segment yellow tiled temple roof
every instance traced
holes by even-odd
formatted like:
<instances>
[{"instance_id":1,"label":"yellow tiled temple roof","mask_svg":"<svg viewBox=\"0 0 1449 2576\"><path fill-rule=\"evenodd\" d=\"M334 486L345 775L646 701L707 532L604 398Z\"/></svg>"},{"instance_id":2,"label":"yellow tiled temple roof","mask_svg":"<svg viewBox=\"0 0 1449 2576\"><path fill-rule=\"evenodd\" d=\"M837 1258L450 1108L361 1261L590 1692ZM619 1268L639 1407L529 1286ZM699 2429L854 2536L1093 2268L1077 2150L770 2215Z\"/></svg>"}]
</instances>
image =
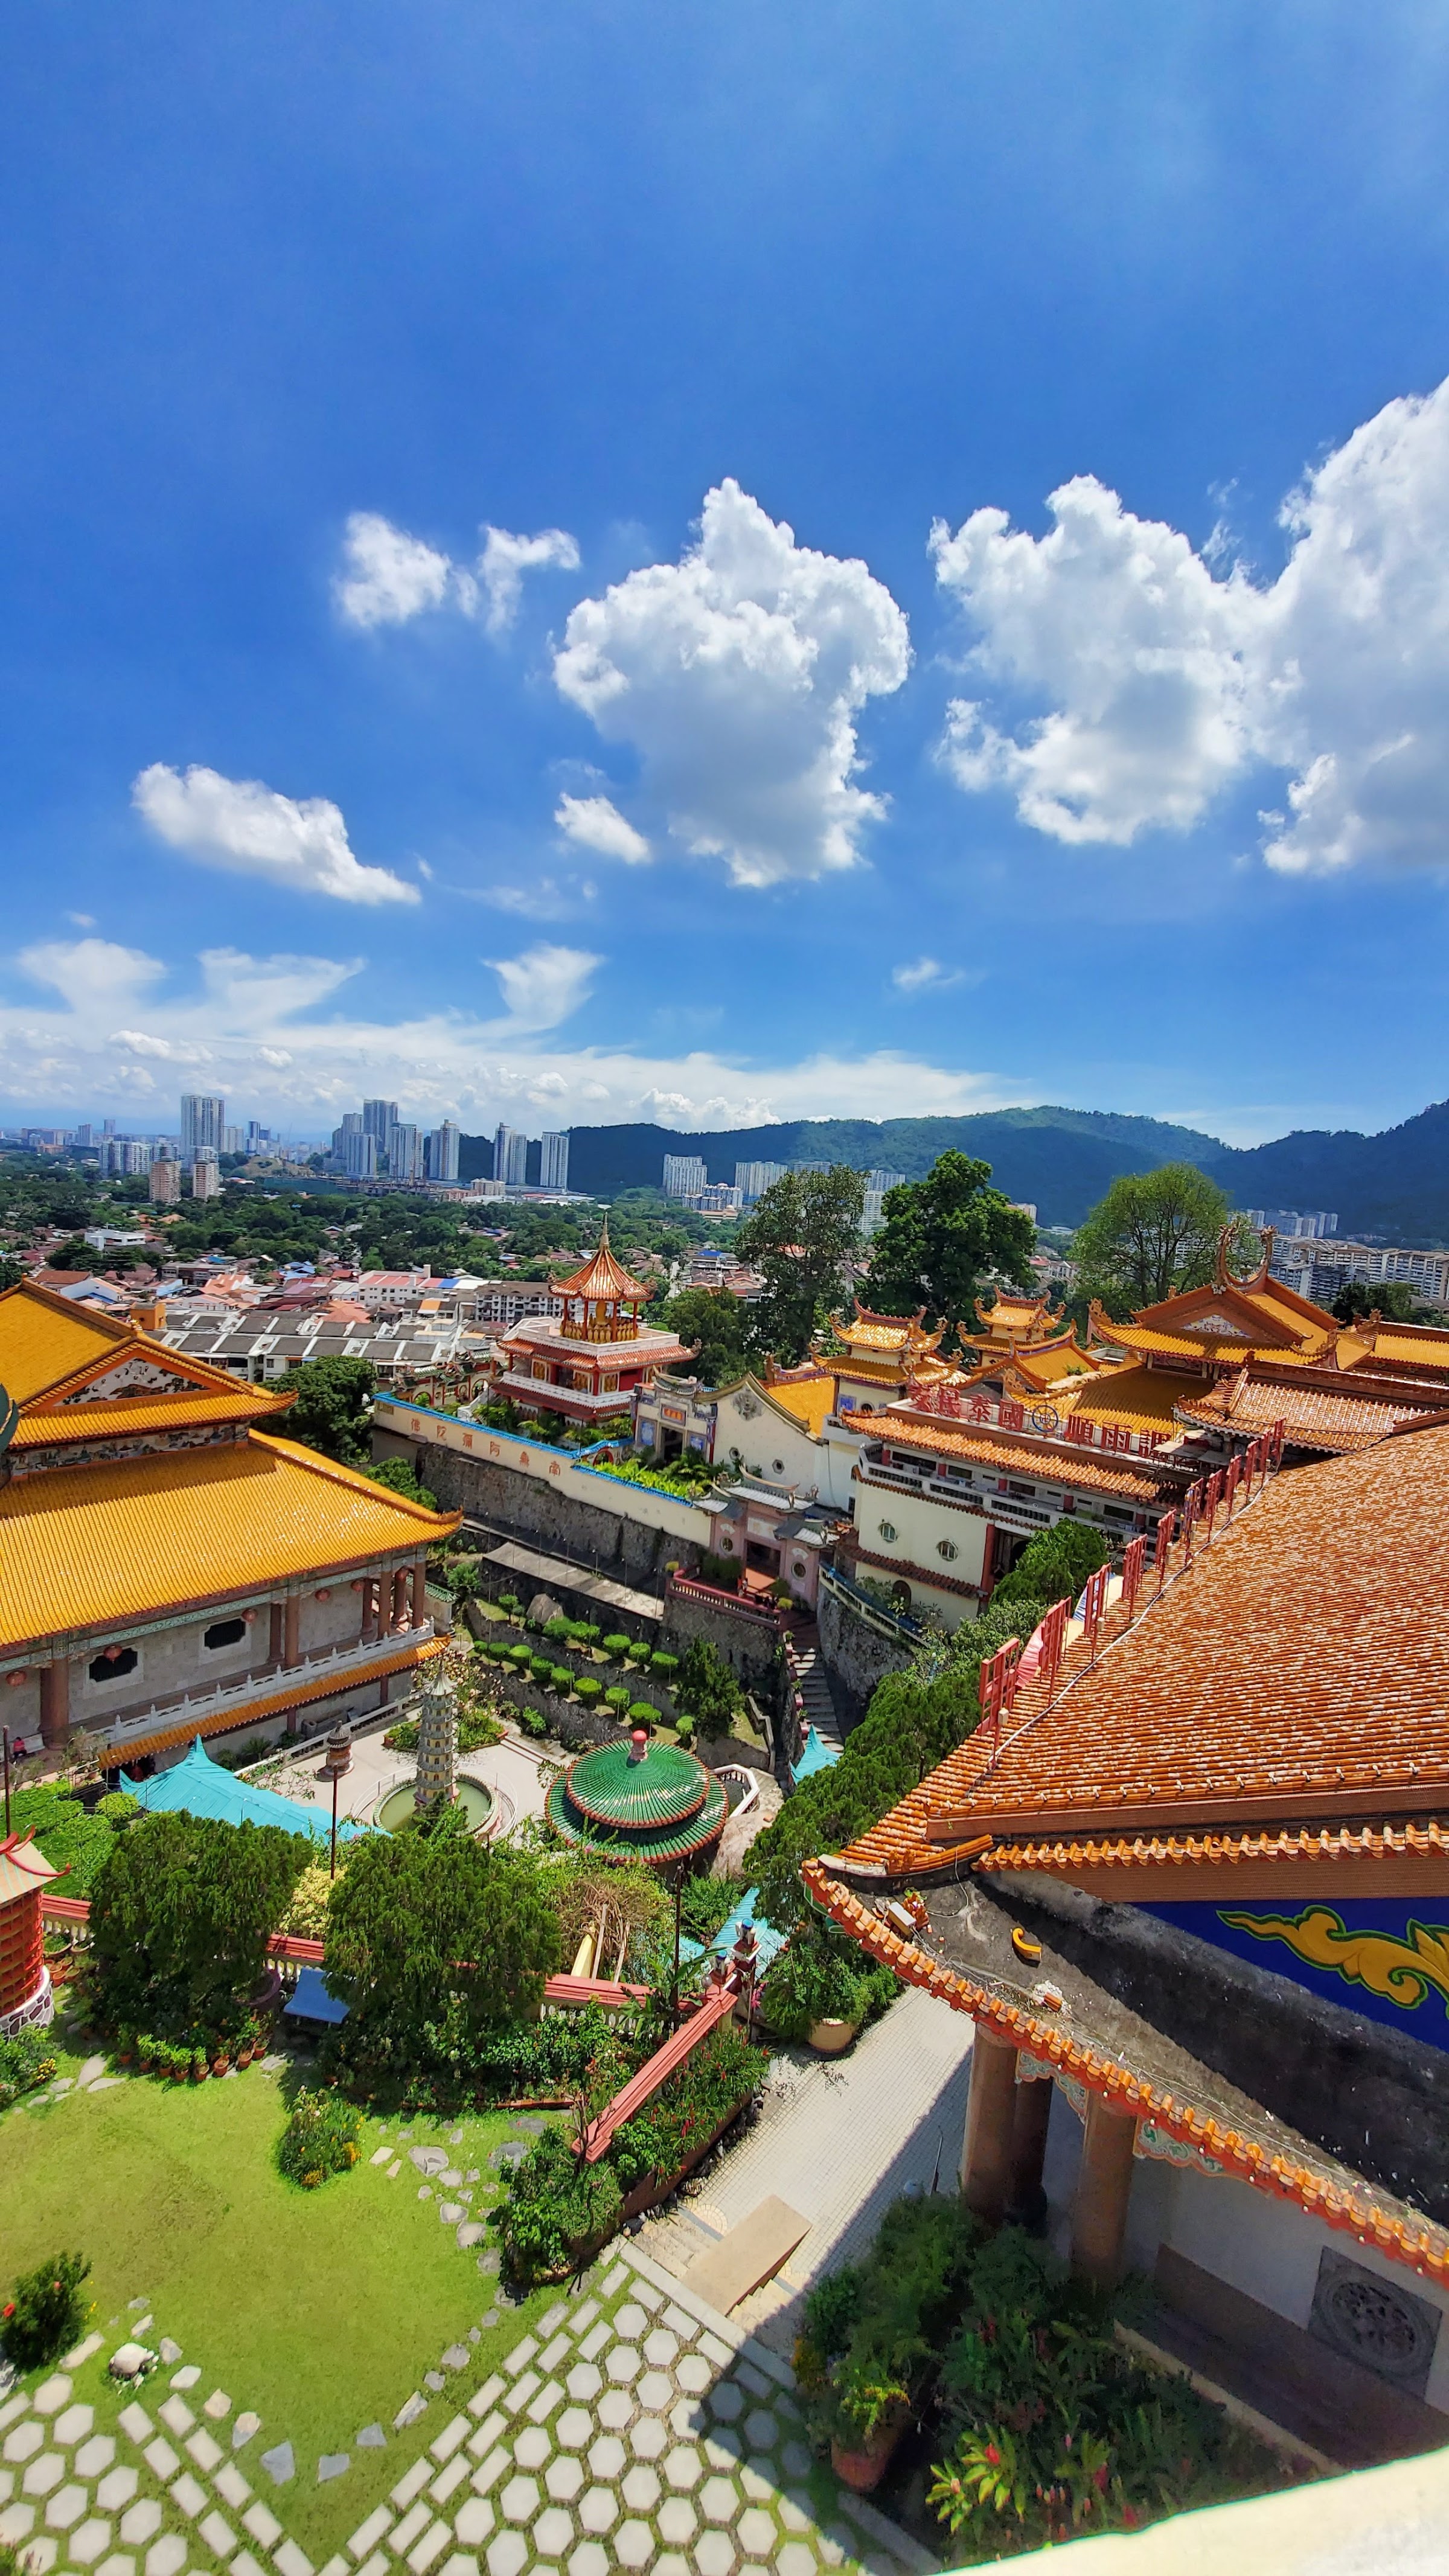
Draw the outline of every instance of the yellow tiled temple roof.
<instances>
[{"instance_id":1,"label":"yellow tiled temple roof","mask_svg":"<svg viewBox=\"0 0 1449 2576\"><path fill-rule=\"evenodd\" d=\"M1133 1363L1104 1371L1061 1399L1064 1408L1073 1414L1149 1432L1173 1426L1176 1409L1187 1392L1202 1392L1202 1380L1195 1375L1188 1383L1174 1373Z\"/></svg>"},{"instance_id":2,"label":"yellow tiled temple roof","mask_svg":"<svg viewBox=\"0 0 1449 2576\"><path fill-rule=\"evenodd\" d=\"M823 1375L813 1379L776 1381L768 1384L764 1390L776 1405L791 1415L813 1434L818 1436L835 1402L835 1380Z\"/></svg>"},{"instance_id":3,"label":"yellow tiled temple roof","mask_svg":"<svg viewBox=\"0 0 1449 2576\"><path fill-rule=\"evenodd\" d=\"M22 1406L95 1362L117 1357L118 1347L134 1339L130 1326L77 1306L49 1291L24 1282L0 1295L0 1382L17 1404Z\"/></svg>"},{"instance_id":4,"label":"yellow tiled temple roof","mask_svg":"<svg viewBox=\"0 0 1449 2576\"><path fill-rule=\"evenodd\" d=\"M222 1390L179 1388L175 1395L145 1394L112 1402L99 1401L53 1409L31 1409L23 1413L11 1445L14 1453L74 1443L87 1445L136 1435L229 1422L239 1424L286 1413L293 1399L233 1380Z\"/></svg>"},{"instance_id":5,"label":"yellow tiled temple roof","mask_svg":"<svg viewBox=\"0 0 1449 2576\"><path fill-rule=\"evenodd\" d=\"M324 1575L427 1546L458 1526L459 1514L436 1514L295 1443L253 1432L237 1445L155 1454L17 1480L0 1491L0 1651L12 1651L67 1630L99 1629L269 1587L290 1577Z\"/></svg>"}]
</instances>

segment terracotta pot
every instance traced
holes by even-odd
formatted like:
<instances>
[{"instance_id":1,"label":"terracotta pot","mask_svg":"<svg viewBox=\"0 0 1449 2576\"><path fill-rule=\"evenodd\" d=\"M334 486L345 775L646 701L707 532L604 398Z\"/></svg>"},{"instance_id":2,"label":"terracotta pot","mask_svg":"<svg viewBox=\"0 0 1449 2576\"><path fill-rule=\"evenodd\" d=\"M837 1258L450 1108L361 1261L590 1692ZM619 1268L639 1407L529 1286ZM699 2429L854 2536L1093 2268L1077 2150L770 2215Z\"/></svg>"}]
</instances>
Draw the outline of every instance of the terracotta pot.
<instances>
[{"instance_id":1,"label":"terracotta pot","mask_svg":"<svg viewBox=\"0 0 1449 2576\"><path fill-rule=\"evenodd\" d=\"M850 2046L858 2033L861 2024L835 2018L825 2018L813 2024L808 2033L809 2045L818 2053L834 2056L841 2053Z\"/></svg>"},{"instance_id":2,"label":"terracotta pot","mask_svg":"<svg viewBox=\"0 0 1449 2576\"><path fill-rule=\"evenodd\" d=\"M882 2418L874 2433L861 2448L849 2450L833 2439L831 2445L831 2465L842 2482L855 2493L869 2493L878 2485L886 2470L908 2422L907 2412L903 2407Z\"/></svg>"},{"instance_id":3,"label":"terracotta pot","mask_svg":"<svg viewBox=\"0 0 1449 2576\"><path fill-rule=\"evenodd\" d=\"M192 2066L192 2081L198 2083L208 2080L209 2069L204 2065L199 2067Z\"/></svg>"},{"instance_id":4,"label":"terracotta pot","mask_svg":"<svg viewBox=\"0 0 1449 2576\"><path fill-rule=\"evenodd\" d=\"M183 2068L177 2067L170 2070L171 2080L175 2083L181 2083L187 2080L187 2071Z\"/></svg>"},{"instance_id":5,"label":"terracotta pot","mask_svg":"<svg viewBox=\"0 0 1449 2576\"><path fill-rule=\"evenodd\" d=\"M212 2062L211 2069L213 2076L222 2077L228 2072L229 2062L225 2055L216 2057Z\"/></svg>"}]
</instances>

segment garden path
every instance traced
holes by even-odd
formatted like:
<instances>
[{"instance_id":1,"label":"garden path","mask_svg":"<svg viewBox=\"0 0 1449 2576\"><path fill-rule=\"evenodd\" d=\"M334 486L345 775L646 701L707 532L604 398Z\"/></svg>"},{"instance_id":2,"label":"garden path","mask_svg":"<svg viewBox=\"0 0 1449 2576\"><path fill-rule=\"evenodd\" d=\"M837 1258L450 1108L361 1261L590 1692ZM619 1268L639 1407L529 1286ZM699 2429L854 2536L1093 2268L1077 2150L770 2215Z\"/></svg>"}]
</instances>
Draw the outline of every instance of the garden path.
<instances>
[{"instance_id":1,"label":"garden path","mask_svg":"<svg viewBox=\"0 0 1449 2576\"><path fill-rule=\"evenodd\" d=\"M858 2257L872 2241L886 2205L907 2189L954 2188L962 2151L973 2025L938 1999L910 1988L840 2061L791 2050L776 2057L765 2105L756 2126L707 2178L700 2195L647 2224L640 2241L662 2266L687 2283L690 2264L774 2192L812 2223L810 2231L774 2281L749 2296L734 2312L734 2323L749 2327L768 2345L788 2353L796 2335L804 2291L833 2263Z\"/></svg>"}]
</instances>

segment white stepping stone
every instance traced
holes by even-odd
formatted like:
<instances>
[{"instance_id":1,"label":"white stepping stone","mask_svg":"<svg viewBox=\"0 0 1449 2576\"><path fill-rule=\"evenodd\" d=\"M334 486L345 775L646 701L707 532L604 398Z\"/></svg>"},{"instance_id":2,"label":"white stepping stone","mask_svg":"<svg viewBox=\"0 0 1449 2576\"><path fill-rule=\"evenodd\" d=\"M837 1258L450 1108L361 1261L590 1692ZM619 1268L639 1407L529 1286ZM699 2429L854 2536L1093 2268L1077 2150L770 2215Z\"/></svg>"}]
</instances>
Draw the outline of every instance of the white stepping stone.
<instances>
[{"instance_id":1,"label":"white stepping stone","mask_svg":"<svg viewBox=\"0 0 1449 2576\"><path fill-rule=\"evenodd\" d=\"M77 2524L88 2508L89 2498L85 2488L74 2483L68 2483L52 2496L45 2509L45 2519L48 2526L54 2529L69 2531Z\"/></svg>"},{"instance_id":2,"label":"white stepping stone","mask_svg":"<svg viewBox=\"0 0 1449 2576\"><path fill-rule=\"evenodd\" d=\"M611 2388L599 2401L597 2412L600 2423L611 2430L621 2432L628 2427L635 2412L635 2401L631 2392Z\"/></svg>"},{"instance_id":3,"label":"white stepping stone","mask_svg":"<svg viewBox=\"0 0 1449 2576\"><path fill-rule=\"evenodd\" d=\"M699 2507L706 2520L715 2524L726 2524L732 2520L739 2508L741 2500L737 2489L729 2478L714 2474L706 2480L699 2493Z\"/></svg>"},{"instance_id":4,"label":"white stepping stone","mask_svg":"<svg viewBox=\"0 0 1449 2576\"><path fill-rule=\"evenodd\" d=\"M248 2409L236 2417L232 2429L231 2438L233 2450L242 2448L255 2436L261 2425L261 2417Z\"/></svg>"},{"instance_id":5,"label":"white stepping stone","mask_svg":"<svg viewBox=\"0 0 1449 2576\"><path fill-rule=\"evenodd\" d=\"M169 2384L173 2391L186 2391L195 2386L201 2377L199 2365L187 2365L174 2373Z\"/></svg>"},{"instance_id":6,"label":"white stepping stone","mask_svg":"<svg viewBox=\"0 0 1449 2576\"><path fill-rule=\"evenodd\" d=\"M295 2473L295 2461L293 2447L290 2441L286 2441L260 2454L261 2464L277 2486L291 2480Z\"/></svg>"},{"instance_id":7,"label":"white stepping stone","mask_svg":"<svg viewBox=\"0 0 1449 2576\"><path fill-rule=\"evenodd\" d=\"M101 2348L103 2338L99 2331L90 2334L72 2350L62 2357L62 2367L68 2372L78 2368Z\"/></svg>"},{"instance_id":8,"label":"white stepping stone","mask_svg":"<svg viewBox=\"0 0 1449 2576\"><path fill-rule=\"evenodd\" d=\"M380 2423L373 2423L361 2429L355 2437L356 2447L363 2449L379 2449L386 2446L386 2435Z\"/></svg>"},{"instance_id":9,"label":"white stepping stone","mask_svg":"<svg viewBox=\"0 0 1449 2576\"><path fill-rule=\"evenodd\" d=\"M148 2550L145 2562L145 2576L179 2576L189 2554L187 2541L178 2535L166 2534Z\"/></svg>"},{"instance_id":10,"label":"white stepping stone","mask_svg":"<svg viewBox=\"0 0 1449 2576\"><path fill-rule=\"evenodd\" d=\"M96 2490L96 2501L102 2511L109 2513L119 2512L134 2499L139 2483L139 2473L133 2468L124 2466L113 2469L102 2478Z\"/></svg>"},{"instance_id":11,"label":"white stepping stone","mask_svg":"<svg viewBox=\"0 0 1449 2576\"><path fill-rule=\"evenodd\" d=\"M455 2372L466 2368L471 2358L471 2354L465 2345L454 2343L444 2351L441 2358L445 2367Z\"/></svg>"},{"instance_id":12,"label":"white stepping stone","mask_svg":"<svg viewBox=\"0 0 1449 2576\"><path fill-rule=\"evenodd\" d=\"M187 2441L186 2448L189 2455L198 2467L209 2475L216 2470L224 2458L221 2448L211 2436L199 2428Z\"/></svg>"},{"instance_id":13,"label":"white stepping stone","mask_svg":"<svg viewBox=\"0 0 1449 2576\"><path fill-rule=\"evenodd\" d=\"M97 2571L97 2576L135 2576L135 2562L132 2557L121 2554L113 2554L103 2559Z\"/></svg>"},{"instance_id":14,"label":"white stepping stone","mask_svg":"<svg viewBox=\"0 0 1449 2576\"><path fill-rule=\"evenodd\" d=\"M178 2363L182 2360L182 2348L169 2337L162 2337L158 2347L160 2360L168 2366Z\"/></svg>"},{"instance_id":15,"label":"white stepping stone","mask_svg":"<svg viewBox=\"0 0 1449 2576\"><path fill-rule=\"evenodd\" d=\"M606 2552L596 2541L585 2541L574 2551L568 2563L569 2576L608 2576L609 2559Z\"/></svg>"},{"instance_id":16,"label":"white stepping stone","mask_svg":"<svg viewBox=\"0 0 1449 2576\"><path fill-rule=\"evenodd\" d=\"M282 2537L282 2526L271 2510L259 2501L250 2506L242 2515L243 2526L262 2548L271 2550Z\"/></svg>"},{"instance_id":17,"label":"white stepping stone","mask_svg":"<svg viewBox=\"0 0 1449 2576\"><path fill-rule=\"evenodd\" d=\"M731 2576L735 2557L734 2542L727 2533L716 2528L703 2534L695 2549L695 2562L700 2576Z\"/></svg>"},{"instance_id":18,"label":"white stepping stone","mask_svg":"<svg viewBox=\"0 0 1449 2576\"><path fill-rule=\"evenodd\" d=\"M654 2540L647 2524L631 2518L621 2525L614 2537L613 2549L616 2562L632 2570L641 2570L647 2566L654 2551Z\"/></svg>"},{"instance_id":19,"label":"white stepping stone","mask_svg":"<svg viewBox=\"0 0 1449 2576\"><path fill-rule=\"evenodd\" d=\"M274 2552L274 2562L281 2576L313 2576L313 2564L295 2542L289 2539L280 2543Z\"/></svg>"},{"instance_id":20,"label":"white stepping stone","mask_svg":"<svg viewBox=\"0 0 1449 2576\"><path fill-rule=\"evenodd\" d=\"M46 2438L44 2426L32 2421L21 2425L7 2435L4 2444L4 2458L9 2463L19 2463L29 2459L34 2453L42 2448Z\"/></svg>"},{"instance_id":21,"label":"white stepping stone","mask_svg":"<svg viewBox=\"0 0 1449 2576\"><path fill-rule=\"evenodd\" d=\"M235 2466L228 2463L214 2473L213 2483L217 2491L234 2511L240 2512L250 2499L252 2490Z\"/></svg>"},{"instance_id":22,"label":"white stepping stone","mask_svg":"<svg viewBox=\"0 0 1449 2576\"><path fill-rule=\"evenodd\" d=\"M66 2477L67 2467L62 2454L44 2452L23 2471L22 2491L26 2496L37 2497L49 2495Z\"/></svg>"},{"instance_id":23,"label":"white stepping stone","mask_svg":"<svg viewBox=\"0 0 1449 2576\"><path fill-rule=\"evenodd\" d=\"M670 2437L668 2428L657 2418L646 2417L635 2423L629 2434L630 2446L637 2458L647 2461L657 2461L668 2446Z\"/></svg>"},{"instance_id":24,"label":"white stepping stone","mask_svg":"<svg viewBox=\"0 0 1449 2576\"><path fill-rule=\"evenodd\" d=\"M467 2547L475 2549L482 2546L493 2530L495 2518L492 2505L482 2498L472 2497L463 2506L455 2519L454 2530L459 2541Z\"/></svg>"},{"instance_id":25,"label":"white stepping stone","mask_svg":"<svg viewBox=\"0 0 1449 2576\"><path fill-rule=\"evenodd\" d=\"M386 2165L391 2159L393 2151L391 2146L385 2144L377 2149L369 2159L370 2164L374 2166Z\"/></svg>"},{"instance_id":26,"label":"white stepping stone","mask_svg":"<svg viewBox=\"0 0 1449 2576\"><path fill-rule=\"evenodd\" d=\"M489 2576L519 2576L531 2553L526 2538L518 2531L501 2532L487 2548L486 2559Z\"/></svg>"},{"instance_id":27,"label":"white stepping stone","mask_svg":"<svg viewBox=\"0 0 1449 2576\"><path fill-rule=\"evenodd\" d=\"M577 2508L579 2521L586 2532L592 2535L600 2535L611 2529L619 2514L618 2500L609 2488L602 2486L593 2486L585 2493Z\"/></svg>"},{"instance_id":28,"label":"white stepping stone","mask_svg":"<svg viewBox=\"0 0 1449 2576\"><path fill-rule=\"evenodd\" d=\"M88 2057L79 2070L74 2080L78 2087L86 2087L107 2071L108 2059L104 2052Z\"/></svg>"},{"instance_id":29,"label":"white stepping stone","mask_svg":"<svg viewBox=\"0 0 1449 2576\"><path fill-rule=\"evenodd\" d=\"M434 2197L431 2185L426 2184L419 2186L417 2196L420 2201L430 2201Z\"/></svg>"},{"instance_id":30,"label":"white stepping stone","mask_svg":"<svg viewBox=\"0 0 1449 2576\"><path fill-rule=\"evenodd\" d=\"M447 2169L449 2161L447 2154L439 2147L417 2146L408 2149L409 2159L417 2171L426 2176L432 2177L439 2176Z\"/></svg>"},{"instance_id":31,"label":"white stepping stone","mask_svg":"<svg viewBox=\"0 0 1449 2576\"><path fill-rule=\"evenodd\" d=\"M164 2482L174 2476L180 2467L180 2457L163 2438L158 2436L147 2445L143 2455L156 2477Z\"/></svg>"},{"instance_id":32,"label":"white stepping stone","mask_svg":"<svg viewBox=\"0 0 1449 2576\"><path fill-rule=\"evenodd\" d=\"M171 2499L189 2518L194 2519L203 2512L208 2500L206 2492L189 2472L185 2472L173 2481L170 2490Z\"/></svg>"},{"instance_id":33,"label":"white stepping stone","mask_svg":"<svg viewBox=\"0 0 1449 2576\"><path fill-rule=\"evenodd\" d=\"M656 2519L661 2536L672 2546L683 2548L692 2540L698 2527L697 2517L693 2507L685 2497L673 2496L660 2506Z\"/></svg>"},{"instance_id":34,"label":"white stepping stone","mask_svg":"<svg viewBox=\"0 0 1449 2576\"><path fill-rule=\"evenodd\" d=\"M231 2412L232 2401L229 2394L217 2388L205 2400L202 2411L209 2420L220 2422Z\"/></svg>"},{"instance_id":35,"label":"white stepping stone","mask_svg":"<svg viewBox=\"0 0 1449 2576\"><path fill-rule=\"evenodd\" d=\"M404 2403L393 2420L393 2428L396 2432L405 2430L418 2420L426 2410L427 2401L421 2394L413 2393Z\"/></svg>"},{"instance_id":36,"label":"white stepping stone","mask_svg":"<svg viewBox=\"0 0 1449 2576\"><path fill-rule=\"evenodd\" d=\"M442 2224L454 2226L464 2219L466 2213L463 2204L449 2199L438 2203L437 2214Z\"/></svg>"},{"instance_id":37,"label":"white stepping stone","mask_svg":"<svg viewBox=\"0 0 1449 2576\"><path fill-rule=\"evenodd\" d=\"M160 2529L162 2518L161 2508L154 2499L147 2498L136 2504L123 2514L120 2525L120 2538L129 2546L141 2546L151 2541Z\"/></svg>"},{"instance_id":38,"label":"white stepping stone","mask_svg":"<svg viewBox=\"0 0 1449 2576\"><path fill-rule=\"evenodd\" d=\"M0 2540L11 2546L17 2546L31 2533L36 2512L33 2506L13 2503L0 2510Z\"/></svg>"},{"instance_id":39,"label":"white stepping stone","mask_svg":"<svg viewBox=\"0 0 1449 2576\"><path fill-rule=\"evenodd\" d=\"M215 2557L225 2560L237 2547L236 2536L219 2512L213 2510L202 2517L198 2525L199 2535Z\"/></svg>"},{"instance_id":40,"label":"white stepping stone","mask_svg":"<svg viewBox=\"0 0 1449 2576\"><path fill-rule=\"evenodd\" d=\"M570 2504L581 2490L585 2481L585 2473L579 2459L569 2454L564 2454L551 2461L545 2474L545 2485L551 2499L558 2504Z\"/></svg>"},{"instance_id":41,"label":"white stepping stone","mask_svg":"<svg viewBox=\"0 0 1449 2576\"><path fill-rule=\"evenodd\" d=\"M580 2450L590 2438L594 2428L592 2419L582 2406L572 2406L565 2409L554 2427L554 2438L563 2449Z\"/></svg>"},{"instance_id":42,"label":"white stepping stone","mask_svg":"<svg viewBox=\"0 0 1449 2576\"><path fill-rule=\"evenodd\" d=\"M83 2442L76 2453L74 2465L76 2473L80 2478L91 2479L99 2477L111 2466L115 2456L115 2442L110 2436L98 2435Z\"/></svg>"},{"instance_id":43,"label":"white stepping stone","mask_svg":"<svg viewBox=\"0 0 1449 2576\"><path fill-rule=\"evenodd\" d=\"M487 2233L485 2224L472 2220L466 2220L457 2228L457 2241L461 2249L469 2250L484 2239Z\"/></svg>"},{"instance_id":44,"label":"white stepping stone","mask_svg":"<svg viewBox=\"0 0 1449 2576\"><path fill-rule=\"evenodd\" d=\"M396 2160L389 2165L386 2178L391 2181L398 2178L402 2170L402 2165L400 2161Z\"/></svg>"},{"instance_id":45,"label":"white stepping stone","mask_svg":"<svg viewBox=\"0 0 1449 2576\"><path fill-rule=\"evenodd\" d=\"M462 2171L448 2164L438 2174L437 2179L445 2188L455 2189L463 2184L464 2178Z\"/></svg>"},{"instance_id":46,"label":"white stepping stone","mask_svg":"<svg viewBox=\"0 0 1449 2576\"><path fill-rule=\"evenodd\" d=\"M160 2420L168 2430L179 2438L183 2437L193 2429L197 2418L179 2395L166 2398L157 2410Z\"/></svg>"},{"instance_id":47,"label":"white stepping stone","mask_svg":"<svg viewBox=\"0 0 1449 2576\"><path fill-rule=\"evenodd\" d=\"M71 2379L63 2373L48 2378L34 2393L32 2403L37 2413L47 2417L58 2415L71 2396Z\"/></svg>"}]
</instances>

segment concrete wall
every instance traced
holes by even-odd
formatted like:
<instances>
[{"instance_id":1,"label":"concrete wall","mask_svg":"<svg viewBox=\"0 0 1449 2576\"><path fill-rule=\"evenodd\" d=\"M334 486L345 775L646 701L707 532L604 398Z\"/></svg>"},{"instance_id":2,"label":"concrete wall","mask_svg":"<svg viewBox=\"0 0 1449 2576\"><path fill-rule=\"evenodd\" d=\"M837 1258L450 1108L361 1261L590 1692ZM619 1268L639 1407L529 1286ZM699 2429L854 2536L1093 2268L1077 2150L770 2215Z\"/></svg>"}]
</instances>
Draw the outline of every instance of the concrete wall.
<instances>
[{"instance_id":1,"label":"concrete wall","mask_svg":"<svg viewBox=\"0 0 1449 2576\"><path fill-rule=\"evenodd\" d=\"M772 1622L735 1614L723 1607L672 1592L667 1599L663 1642L670 1651L682 1656L689 1643L700 1637L713 1645L744 1687L753 1691L773 1708L779 1689L779 1675L782 1662L778 1633Z\"/></svg>"},{"instance_id":2,"label":"concrete wall","mask_svg":"<svg viewBox=\"0 0 1449 2576\"><path fill-rule=\"evenodd\" d=\"M888 1638L822 1584L818 1613L820 1656L843 1732L847 1734L866 1715L876 1684L889 1673L906 1669L912 1657L904 1641Z\"/></svg>"}]
</instances>

